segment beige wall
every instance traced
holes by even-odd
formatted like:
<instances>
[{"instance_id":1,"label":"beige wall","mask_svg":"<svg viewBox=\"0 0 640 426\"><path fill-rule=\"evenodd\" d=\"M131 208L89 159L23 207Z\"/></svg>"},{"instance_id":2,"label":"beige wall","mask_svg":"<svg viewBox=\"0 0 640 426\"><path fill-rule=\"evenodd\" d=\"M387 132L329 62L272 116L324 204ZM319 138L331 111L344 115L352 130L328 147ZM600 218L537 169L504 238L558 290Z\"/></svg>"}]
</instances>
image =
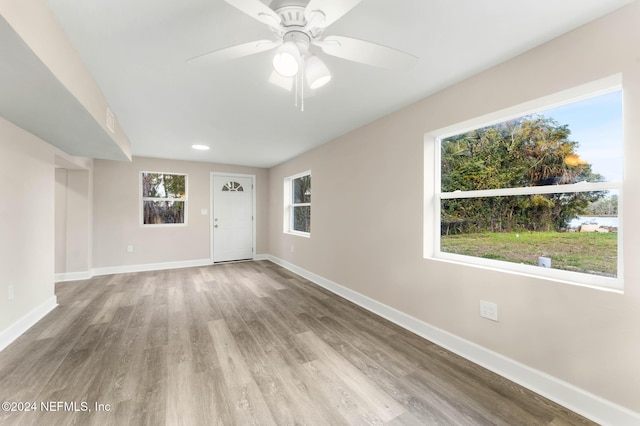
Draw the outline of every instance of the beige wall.
<instances>
[{"instance_id":1,"label":"beige wall","mask_svg":"<svg viewBox=\"0 0 640 426\"><path fill-rule=\"evenodd\" d=\"M94 253L93 268L202 260L210 258L210 172L249 174L256 175L256 254L267 254L267 197L269 174L267 169L243 167L199 162L180 161L135 157L132 163L98 160L94 164ZM140 171L183 173L188 174L188 225L183 227L141 227L139 221L140 204L139 193ZM134 245L134 252L128 253L126 249L128 245ZM207 209L207 215L201 215L201 209Z\"/></svg>"},{"instance_id":2,"label":"beige wall","mask_svg":"<svg viewBox=\"0 0 640 426\"><path fill-rule=\"evenodd\" d=\"M55 202L54 218L55 220L55 268L54 270L56 274L66 272L67 226L67 169L57 168L55 171L55 190L54 188Z\"/></svg>"},{"instance_id":3,"label":"beige wall","mask_svg":"<svg viewBox=\"0 0 640 426\"><path fill-rule=\"evenodd\" d=\"M87 169L77 168L57 168L55 172L55 274L66 274L76 272L89 272L92 267L92 181L92 164Z\"/></svg>"},{"instance_id":4,"label":"beige wall","mask_svg":"<svg viewBox=\"0 0 640 426\"><path fill-rule=\"evenodd\" d=\"M0 335L11 326L54 296L54 150L51 146L0 117L0 146L2 150L0 157L0 182L4 182L2 200L0 204ZM7 301L8 289L12 284L15 289L15 300Z\"/></svg>"},{"instance_id":5,"label":"beige wall","mask_svg":"<svg viewBox=\"0 0 640 426\"><path fill-rule=\"evenodd\" d=\"M92 254L92 239L91 235L92 213L91 209L92 177L92 170L67 170L67 213L66 241L67 245L66 250L66 268L65 272L81 272L90 270L92 266L91 256Z\"/></svg>"},{"instance_id":6,"label":"beige wall","mask_svg":"<svg viewBox=\"0 0 640 426\"><path fill-rule=\"evenodd\" d=\"M640 217L640 171L635 163L640 157L640 42L640 3L636 2L626 8L366 126L270 170L269 253L277 257L372 298L423 321L638 412L640 408L640 263L640 222L628 219ZM621 294L506 273L423 259L423 230L432 226L431 201L433 164L424 164L424 135L432 131L618 73L623 72L625 141L624 234L625 292ZM312 238L300 238L282 233L283 177L311 169L312 173ZM479 318L479 299L497 302L501 321L497 323Z\"/></svg>"}]
</instances>

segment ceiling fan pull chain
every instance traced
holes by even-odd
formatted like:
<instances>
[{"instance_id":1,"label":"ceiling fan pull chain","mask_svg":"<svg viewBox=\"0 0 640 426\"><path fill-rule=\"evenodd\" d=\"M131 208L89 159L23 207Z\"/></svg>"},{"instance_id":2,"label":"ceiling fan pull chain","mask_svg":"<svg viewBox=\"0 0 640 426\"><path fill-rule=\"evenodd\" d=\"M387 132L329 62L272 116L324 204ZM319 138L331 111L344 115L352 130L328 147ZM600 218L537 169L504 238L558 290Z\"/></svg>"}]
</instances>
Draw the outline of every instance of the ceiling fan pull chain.
<instances>
[{"instance_id":1,"label":"ceiling fan pull chain","mask_svg":"<svg viewBox=\"0 0 640 426\"><path fill-rule=\"evenodd\" d=\"M294 83L295 87L294 98L294 106L297 107L298 107L298 98L299 88L298 79L297 75L295 76L294 77Z\"/></svg>"},{"instance_id":2,"label":"ceiling fan pull chain","mask_svg":"<svg viewBox=\"0 0 640 426\"><path fill-rule=\"evenodd\" d=\"M301 59L302 65L299 73L300 75L300 79L301 85L300 83L301 89L301 93L300 97L301 101L301 112L304 112L304 87L305 63L305 59L303 56Z\"/></svg>"}]
</instances>

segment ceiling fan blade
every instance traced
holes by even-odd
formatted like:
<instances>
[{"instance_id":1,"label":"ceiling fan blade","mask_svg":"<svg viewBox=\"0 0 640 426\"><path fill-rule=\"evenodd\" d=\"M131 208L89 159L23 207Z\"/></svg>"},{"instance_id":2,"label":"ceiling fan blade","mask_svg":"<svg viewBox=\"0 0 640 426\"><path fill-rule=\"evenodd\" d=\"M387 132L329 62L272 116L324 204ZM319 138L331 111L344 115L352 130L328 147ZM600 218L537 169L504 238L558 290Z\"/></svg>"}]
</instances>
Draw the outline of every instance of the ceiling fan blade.
<instances>
[{"instance_id":1,"label":"ceiling fan blade","mask_svg":"<svg viewBox=\"0 0 640 426\"><path fill-rule=\"evenodd\" d=\"M259 40L208 52L187 59L187 62L204 59L208 61L220 63L230 61L242 57L248 56L272 49L282 43L282 41L263 40Z\"/></svg>"},{"instance_id":2,"label":"ceiling fan blade","mask_svg":"<svg viewBox=\"0 0 640 426\"><path fill-rule=\"evenodd\" d=\"M305 10L305 16L308 21L310 21L314 12L321 11L325 16L325 21L322 27L327 27L340 18L363 0L310 0Z\"/></svg>"},{"instance_id":3,"label":"ceiling fan blade","mask_svg":"<svg viewBox=\"0 0 640 426\"><path fill-rule=\"evenodd\" d=\"M378 67L395 70L405 70L410 68L417 62L418 58L408 53L384 46L363 40L340 36L327 36L322 41L314 42L317 45L327 54L348 60Z\"/></svg>"},{"instance_id":4,"label":"ceiling fan blade","mask_svg":"<svg viewBox=\"0 0 640 426\"><path fill-rule=\"evenodd\" d=\"M270 26L278 28L281 22L281 17L270 8L258 0L223 0L227 3L235 7L246 14Z\"/></svg>"}]
</instances>

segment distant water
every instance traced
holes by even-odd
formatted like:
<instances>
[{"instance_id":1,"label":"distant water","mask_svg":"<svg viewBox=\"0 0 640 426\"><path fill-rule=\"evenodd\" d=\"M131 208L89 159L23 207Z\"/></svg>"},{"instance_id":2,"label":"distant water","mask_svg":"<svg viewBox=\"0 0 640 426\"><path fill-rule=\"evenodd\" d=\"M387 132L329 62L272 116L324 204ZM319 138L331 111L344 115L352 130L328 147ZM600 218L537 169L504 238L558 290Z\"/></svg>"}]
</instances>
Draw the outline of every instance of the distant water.
<instances>
[{"instance_id":1,"label":"distant water","mask_svg":"<svg viewBox=\"0 0 640 426\"><path fill-rule=\"evenodd\" d=\"M618 216L578 216L569 223L569 228L576 228L583 224L596 224L601 226L612 227L618 227Z\"/></svg>"}]
</instances>

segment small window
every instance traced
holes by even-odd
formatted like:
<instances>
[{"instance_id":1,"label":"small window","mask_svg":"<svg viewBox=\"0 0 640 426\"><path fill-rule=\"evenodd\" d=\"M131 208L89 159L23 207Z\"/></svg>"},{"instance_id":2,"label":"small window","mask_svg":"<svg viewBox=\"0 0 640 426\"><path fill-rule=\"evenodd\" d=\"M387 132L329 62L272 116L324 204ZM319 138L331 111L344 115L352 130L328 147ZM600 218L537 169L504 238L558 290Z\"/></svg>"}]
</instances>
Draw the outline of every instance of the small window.
<instances>
[{"instance_id":1,"label":"small window","mask_svg":"<svg viewBox=\"0 0 640 426\"><path fill-rule=\"evenodd\" d=\"M183 174L175 174L155 172L141 172L141 224L146 226L161 225L182 225L186 224L187 181L187 175Z\"/></svg>"},{"instance_id":2,"label":"small window","mask_svg":"<svg viewBox=\"0 0 640 426\"><path fill-rule=\"evenodd\" d=\"M621 289L621 202L623 151L622 128L622 90L614 91L491 125L440 137L436 168L440 173L435 193L439 234L435 251L436 257L467 263L545 276L566 281Z\"/></svg>"},{"instance_id":3,"label":"small window","mask_svg":"<svg viewBox=\"0 0 640 426\"><path fill-rule=\"evenodd\" d=\"M222 191L231 192L242 192L245 190L244 189L240 183L234 181L230 181L223 186Z\"/></svg>"},{"instance_id":4,"label":"small window","mask_svg":"<svg viewBox=\"0 0 640 426\"><path fill-rule=\"evenodd\" d=\"M311 224L311 176L310 171L302 174L293 176L285 179L285 210L284 231L290 233L306 236L310 236Z\"/></svg>"}]
</instances>

